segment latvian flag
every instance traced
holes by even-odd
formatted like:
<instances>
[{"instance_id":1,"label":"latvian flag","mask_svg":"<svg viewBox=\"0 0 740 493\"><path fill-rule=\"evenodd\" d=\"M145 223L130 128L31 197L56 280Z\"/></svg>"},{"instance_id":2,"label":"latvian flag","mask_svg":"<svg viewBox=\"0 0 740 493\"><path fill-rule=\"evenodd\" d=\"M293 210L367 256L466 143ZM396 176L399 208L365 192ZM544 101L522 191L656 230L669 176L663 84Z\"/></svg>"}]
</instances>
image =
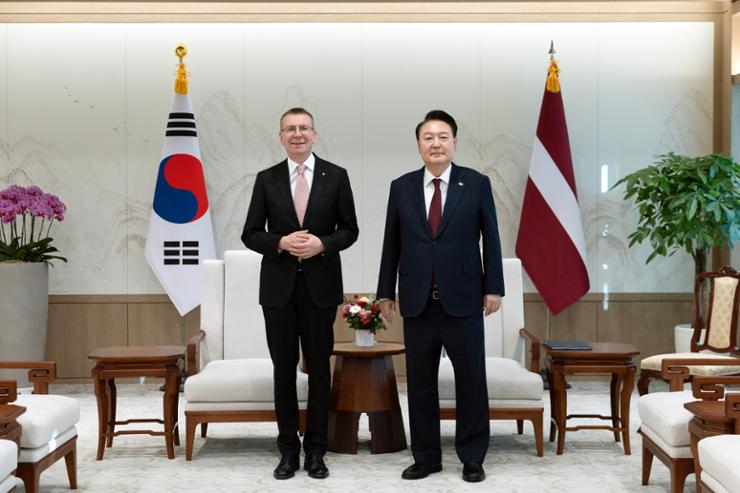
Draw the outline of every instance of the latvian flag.
<instances>
[{"instance_id":1,"label":"latvian flag","mask_svg":"<svg viewBox=\"0 0 740 493\"><path fill-rule=\"evenodd\" d=\"M516 253L552 314L556 315L582 297L590 289L585 244L572 163L567 129L558 75L559 70L556 62L552 59L550 66L539 119L523 204L516 246Z\"/></svg>"},{"instance_id":2,"label":"latvian flag","mask_svg":"<svg viewBox=\"0 0 740 493\"><path fill-rule=\"evenodd\" d=\"M145 249L146 260L180 314L184 315L200 304L201 266L203 260L216 258L213 233L205 182L193 111L187 84L187 74L181 61L177 76L174 99L166 130L162 158L159 166Z\"/></svg>"}]
</instances>

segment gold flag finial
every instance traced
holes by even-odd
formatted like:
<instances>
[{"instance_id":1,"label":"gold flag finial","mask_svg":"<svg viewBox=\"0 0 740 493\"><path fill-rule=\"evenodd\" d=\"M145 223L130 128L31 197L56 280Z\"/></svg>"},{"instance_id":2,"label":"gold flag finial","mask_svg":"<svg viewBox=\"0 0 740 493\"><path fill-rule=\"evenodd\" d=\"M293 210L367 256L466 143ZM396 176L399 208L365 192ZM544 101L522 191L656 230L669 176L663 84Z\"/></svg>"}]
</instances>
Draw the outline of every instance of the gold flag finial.
<instances>
[{"instance_id":1,"label":"gold flag finial","mask_svg":"<svg viewBox=\"0 0 740 493\"><path fill-rule=\"evenodd\" d=\"M175 50L175 54L179 59L179 63L175 83L175 92L179 94L188 94L188 86L187 73L185 69L185 64L183 63L183 59L188 53L187 46L181 43L176 46Z\"/></svg>"},{"instance_id":2,"label":"gold flag finial","mask_svg":"<svg viewBox=\"0 0 740 493\"><path fill-rule=\"evenodd\" d=\"M549 52L550 56L550 62L548 70L548 74L546 82L546 90L553 93L557 93L560 92L559 75L559 68L554 56L556 52L554 48L554 43L551 39L551 44Z\"/></svg>"}]
</instances>

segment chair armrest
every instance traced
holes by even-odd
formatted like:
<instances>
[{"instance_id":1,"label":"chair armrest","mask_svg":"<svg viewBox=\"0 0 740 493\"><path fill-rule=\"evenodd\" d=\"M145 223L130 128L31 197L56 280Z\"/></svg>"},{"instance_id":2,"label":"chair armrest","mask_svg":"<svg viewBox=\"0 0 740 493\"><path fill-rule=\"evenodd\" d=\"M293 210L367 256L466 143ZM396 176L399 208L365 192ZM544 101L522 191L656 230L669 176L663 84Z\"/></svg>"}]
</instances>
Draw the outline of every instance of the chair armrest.
<instances>
[{"instance_id":1,"label":"chair armrest","mask_svg":"<svg viewBox=\"0 0 740 493\"><path fill-rule=\"evenodd\" d=\"M16 400L17 396L17 385L15 380L3 379L0 382L0 404L7 404Z\"/></svg>"},{"instance_id":2,"label":"chair armrest","mask_svg":"<svg viewBox=\"0 0 740 493\"><path fill-rule=\"evenodd\" d=\"M661 377L666 380L669 384L670 391L678 391L682 390L685 383L690 377L689 366L740 366L740 359L736 358L728 357L726 358L698 358L694 359L688 358L667 358L662 361L662 366Z\"/></svg>"},{"instance_id":3,"label":"chair armrest","mask_svg":"<svg viewBox=\"0 0 740 493\"><path fill-rule=\"evenodd\" d=\"M52 361L12 361L4 360L0 362L0 368L5 369L28 369L28 379L34 386L34 394L48 394L48 385L56 380L56 363Z\"/></svg>"},{"instance_id":4,"label":"chair armrest","mask_svg":"<svg viewBox=\"0 0 740 493\"><path fill-rule=\"evenodd\" d=\"M527 351L529 355L528 361L525 361L528 369L535 373L539 373L540 353L540 343L539 339L525 328L521 328L519 333L525 340L525 342L529 342L529 350Z\"/></svg>"},{"instance_id":5,"label":"chair armrest","mask_svg":"<svg viewBox=\"0 0 740 493\"><path fill-rule=\"evenodd\" d=\"M206 337L206 333L201 329L188 340L186 355L187 359L187 372L190 377L198 373L198 353L200 342Z\"/></svg>"}]
</instances>

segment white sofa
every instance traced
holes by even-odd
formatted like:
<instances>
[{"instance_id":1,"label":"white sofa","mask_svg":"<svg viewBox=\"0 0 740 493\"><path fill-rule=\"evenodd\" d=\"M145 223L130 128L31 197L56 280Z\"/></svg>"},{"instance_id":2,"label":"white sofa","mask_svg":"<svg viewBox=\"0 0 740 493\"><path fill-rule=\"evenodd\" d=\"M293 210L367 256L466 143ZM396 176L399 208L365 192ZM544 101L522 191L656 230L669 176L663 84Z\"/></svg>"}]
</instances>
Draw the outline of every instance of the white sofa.
<instances>
[{"instance_id":1,"label":"white sofa","mask_svg":"<svg viewBox=\"0 0 740 493\"><path fill-rule=\"evenodd\" d=\"M188 344L188 370L190 374L184 385L186 426L186 459L191 461L196 427L200 423L202 437L206 436L208 422L242 422L275 421L273 381L273 367L268 348L262 311L258 302L258 282L262 255L248 250L225 251L224 260L204 261L201 309L201 330ZM305 412L308 394L308 378L303 372L297 372L297 385L301 430L305 429Z\"/></svg>"},{"instance_id":2,"label":"white sofa","mask_svg":"<svg viewBox=\"0 0 740 493\"><path fill-rule=\"evenodd\" d=\"M523 291L521 261L517 258L503 259L504 280L506 293L499 311L485 318L485 341L486 369L490 414L491 419L517 420L518 433L522 433L524 419L532 422L534 430L537 455L543 456L543 382L539 372L539 340L524 329ZM440 365L438 385L440 404L441 419L455 419L455 395L454 372L449 358L443 356Z\"/></svg>"},{"instance_id":3,"label":"white sofa","mask_svg":"<svg viewBox=\"0 0 740 493\"><path fill-rule=\"evenodd\" d=\"M16 444L9 440L0 439L0 493L7 493L15 490L16 484L16 477L14 476L17 466L18 449Z\"/></svg>"}]
</instances>

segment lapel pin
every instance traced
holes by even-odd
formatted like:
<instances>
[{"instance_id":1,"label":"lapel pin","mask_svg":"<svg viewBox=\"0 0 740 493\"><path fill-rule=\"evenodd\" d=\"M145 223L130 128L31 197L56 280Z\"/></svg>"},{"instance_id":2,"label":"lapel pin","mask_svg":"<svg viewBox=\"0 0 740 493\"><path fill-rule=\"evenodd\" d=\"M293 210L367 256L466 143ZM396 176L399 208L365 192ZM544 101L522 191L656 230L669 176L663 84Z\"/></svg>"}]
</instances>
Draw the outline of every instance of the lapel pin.
<instances>
[{"instance_id":1,"label":"lapel pin","mask_svg":"<svg viewBox=\"0 0 740 493\"><path fill-rule=\"evenodd\" d=\"M462 187L463 186L464 186L463 182L461 180L460 182L459 180L458 185Z\"/></svg>"},{"instance_id":2,"label":"lapel pin","mask_svg":"<svg viewBox=\"0 0 740 493\"><path fill-rule=\"evenodd\" d=\"M324 172L322 172L321 175L324 176L327 174Z\"/></svg>"}]
</instances>

